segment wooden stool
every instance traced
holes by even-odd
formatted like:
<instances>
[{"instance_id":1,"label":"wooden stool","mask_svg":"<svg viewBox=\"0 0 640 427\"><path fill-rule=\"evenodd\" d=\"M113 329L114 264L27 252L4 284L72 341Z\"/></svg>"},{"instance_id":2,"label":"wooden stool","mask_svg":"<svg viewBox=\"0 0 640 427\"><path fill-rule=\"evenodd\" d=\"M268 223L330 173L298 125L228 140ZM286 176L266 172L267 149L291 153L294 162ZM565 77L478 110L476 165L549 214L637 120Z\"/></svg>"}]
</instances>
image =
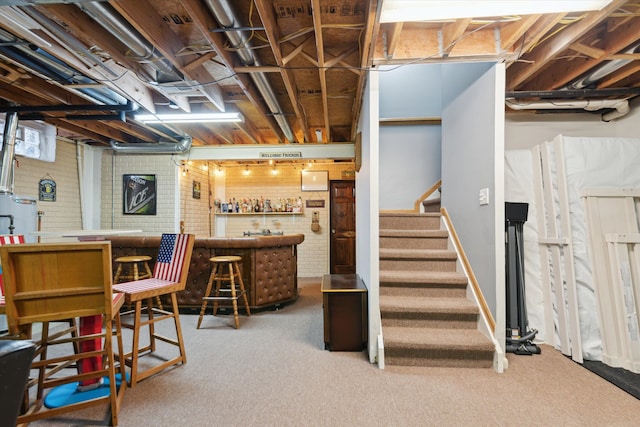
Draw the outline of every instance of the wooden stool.
<instances>
[{"instance_id":1,"label":"wooden stool","mask_svg":"<svg viewBox=\"0 0 640 427\"><path fill-rule=\"evenodd\" d=\"M122 282L135 281L152 277L152 273L148 264L152 259L150 256L142 255L135 255L131 256L124 256L116 258L117 267L113 282L115 284ZM156 299L156 303L160 309L163 309L159 295ZM141 274L139 270L139 263L142 263L144 270ZM127 265L127 269L123 275L123 265Z\"/></svg>"},{"instance_id":2,"label":"wooden stool","mask_svg":"<svg viewBox=\"0 0 640 427\"><path fill-rule=\"evenodd\" d=\"M148 264L148 262L152 259L150 256L138 255L133 256L125 256L116 258L117 267L114 279L114 283L118 283L127 281L143 279L152 277L152 273ZM132 267L132 272L131 269L126 272L128 274L122 274L123 266L125 264ZM138 263L143 263L145 271L140 275Z\"/></svg>"},{"instance_id":3,"label":"wooden stool","mask_svg":"<svg viewBox=\"0 0 640 427\"><path fill-rule=\"evenodd\" d=\"M236 330L239 326L239 322L237 301L242 295L247 315L250 315L250 310L240 268L238 263L243 259L239 256L228 255L230 256L216 256L209 259L213 266L206 290L204 296L198 321L197 328L199 329L209 300L213 301L213 315L216 315L219 301L231 301L233 308L235 324ZM226 281L229 283L229 288L221 288L221 282ZM214 280L216 284L214 296L210 296ZM228 269L228 273L223 272L226 265ZM239 286L239 291L236 287L236 279Z\"/></svg>"}]
</instances>

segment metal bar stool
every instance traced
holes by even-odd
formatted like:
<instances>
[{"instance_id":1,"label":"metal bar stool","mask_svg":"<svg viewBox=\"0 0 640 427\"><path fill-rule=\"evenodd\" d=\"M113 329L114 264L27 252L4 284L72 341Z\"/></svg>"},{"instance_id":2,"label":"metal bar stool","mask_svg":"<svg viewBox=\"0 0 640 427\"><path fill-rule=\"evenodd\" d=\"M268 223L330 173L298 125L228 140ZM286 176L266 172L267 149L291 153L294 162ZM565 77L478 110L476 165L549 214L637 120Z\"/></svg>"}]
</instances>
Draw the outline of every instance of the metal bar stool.
<instances>
[{"instance_id":1,"label":"metal bar stool","mask_svg":"<svg viewBox=\"0 0 640 427\"><path fill-rule=\"evenodd\" d=\"M116 258L117 268L114 276L113 283L116 284L129 281L135 281L152 277L152 273L148 263L153 259L149 256L143 255L133 255L131 256L124 256ZM163 309L159 295L156 299L157 308ZM142 263L144 271L140 273L139 264ZM123 266L128 266L124 271L124 275L123 272Z\"/></svg>"},{"instance_id":2,"label":"metal bar stool","mask_svg":"<svg viewBox=\"0 0 640 427\"><path fill-rule=\"evenodd\" d=\"M243 259L239 256L229 255L227 256L216 256L209 259L213 266L206 290L204 295L197 326L198 330L199 329L209 301L213 301L213 315L215 316L217 312L219 301L231 301L234 315L235 329L239 329L239 321L237 301L241 296L244 302L246 313L249 317L250 310L239 263ZM216 284L214 296L211 296L214 280ZM223 281L228 282L229 287L220 287ZM227 273L224 272L225 266L228 268ZM235 288L237 283L239 289Z\"/></svg>"}]
</instances>

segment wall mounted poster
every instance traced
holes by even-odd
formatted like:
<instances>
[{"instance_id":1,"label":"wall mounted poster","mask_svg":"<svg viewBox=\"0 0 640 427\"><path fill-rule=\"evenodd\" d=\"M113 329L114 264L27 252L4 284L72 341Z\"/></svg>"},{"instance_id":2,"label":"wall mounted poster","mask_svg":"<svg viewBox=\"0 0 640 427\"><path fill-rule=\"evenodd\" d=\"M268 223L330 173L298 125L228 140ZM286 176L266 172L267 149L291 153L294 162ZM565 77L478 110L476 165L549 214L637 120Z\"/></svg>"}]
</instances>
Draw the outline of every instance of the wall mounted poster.
<instances>
[{"instance_id":1,"label":"wall mounted poster","mask_svg":"<svg viewBox=\"0 0 640 427\"><path fill-rule=\"evenodd\" d=\"M57 191L56 182L52 179L46 178L42 178L39 183L39 201L43 201L56 202L56 195Z\"/></svg>"},{"instance_id":2,"label":"wall mounted poster","mask_svg":"<svg viewBox=\"0 0 640 427\"><path fill-rule=\"evenodd\" d=\"M144 215L156 215L156 175L143 175L125 174L123 177L123 214Z\"/></svg>"}]
</instances>

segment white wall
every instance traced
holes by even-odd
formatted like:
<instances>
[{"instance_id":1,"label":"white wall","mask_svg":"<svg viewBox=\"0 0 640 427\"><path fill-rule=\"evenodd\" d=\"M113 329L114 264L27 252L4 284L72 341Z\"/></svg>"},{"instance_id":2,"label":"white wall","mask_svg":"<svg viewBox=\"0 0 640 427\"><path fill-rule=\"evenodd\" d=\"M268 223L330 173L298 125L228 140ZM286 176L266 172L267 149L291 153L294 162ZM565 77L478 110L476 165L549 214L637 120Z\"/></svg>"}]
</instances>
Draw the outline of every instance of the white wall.
<instances>
[{"instance_id":1,"label":"white wall","mask_svg":"<svg viewBox=\"0 0 640 427\"><path fill-rule=\"evenodd\" d=\"M530 114L520 113L506 115L505 126L505 148L510 150L521 149L528 149L545 141L549 141L559 134L567 136L618 137L636 138L640 137L640 127L637 123L640 119L640 109L636 108L627 115L617 120L609 122L603 122L599 114L579 113Z\"/></svg>"},{"instance_id":2,"label":"white wall","mask_svg":"<svg viewBox=\"0 0 640 427\"><path fill-rule=\"evenodd\" d=\"M179 166L170 155L161 155L115 154L111 151L105 151L102 157L102 194L101 227L105 229L121 229L140 230L144 233L157 235L166 232L179 232L180 204L180 184L181 170ZM123 215L123 174L156 174L157 206L157 214L153 216L141 215Z\"/></svg>"},{"instance_id":3,"label":"white wall","mask_svg":"<svg viewBox=\"0 0 640 427\"><path fill-rule=\"evenodd\" d=\"M379 176L379 141L378 130L379 108L379 85L377 73L370 73L364 91L362 111L360 117L360 130L362 134L362 165L356 177L356 273L361 277L368 289L368 317L369 321L368 338L369 359L371 363L378 361L378 353L377 340L381 326L379 304L379 196L378 188Z\"/></svg>"},{"instance_id":4,"label":"white wall","mask_svg":"<svg viewBox=\"0 0 640 427\"><path fill-rule=\"evenodd\" d=\"M44 232L52 232L58 230L77 230L82 229L79 188L78 165L76 161L76 144L58 140L56 145L56 162L48 162L17 156L18 165L15 170L15 194L21 196L28 196L38 200L39 192L39 181L45 177L53 179L57 185L57 194L55 202L43 201L37 201L37 209L43 213L40 229ZM51 240L46 238L41 241Z\"/></svg>"},{"instance_id":5,"label":"white wall","mask_svg":"<svg viewBox=\"0 0 640 427\"><path fill-rule=\"evenodd\" d=\"M410 126L389 126L380 128L380 210L413 209L415 203L421 195L441 178L441 125L412 125ZM386 93L385 88L381 87L382 93Z\"/></svg>"},{"instance_id":6,"label":"white wall","mask_svg":"<svg viewBox=\"0 0 640 427\"><path fill-rule=\"evenodd\" d=\"M504 177L504 133L503 129L504 107L504 65L498 64L485 73L481 65L475 71L480 72L473 83L453 99L443 99L444 105L442 119L442 205L447 208L489 307L496 321L496 334L504 333L504 189L503 185ZM482 188L489 188L489 205L480 205L478 194ZM457 81L444 78L450 74L443 67L443 82L445 86L456 85ZM475 69L468 64L466 70L471 73Z\"/></svg>"}]
</instances>

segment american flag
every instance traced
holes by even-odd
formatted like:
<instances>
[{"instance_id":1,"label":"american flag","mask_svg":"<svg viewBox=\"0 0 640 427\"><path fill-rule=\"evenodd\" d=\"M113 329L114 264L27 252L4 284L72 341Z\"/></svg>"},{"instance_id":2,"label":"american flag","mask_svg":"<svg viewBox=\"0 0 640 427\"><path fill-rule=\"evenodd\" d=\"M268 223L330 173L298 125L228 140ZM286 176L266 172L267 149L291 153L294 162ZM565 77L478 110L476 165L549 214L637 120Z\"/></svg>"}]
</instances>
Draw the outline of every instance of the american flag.
<instances>
[{"instance_id":1,"label":"american flag","mask_svg":"<svg viewBox=\"0 0 640 427\"><path fill-rule=\"evenodd\" d=\"M23 235L0 235L0 245L15 244L20 244L25 243L25 240Z\"/></svg>"},{"instance_id":2,"label":"american flag","mask_svg":"<svg viewBox=\"0 0 640 427\"><path fill-rule=\"evenodd\" d=\"M181 273L182 265L185 255L189 234L163 234L161 240L158 257L155 265L153 277L159 279L175 282L179 281Z\"/></svg>"}]
</instances>

